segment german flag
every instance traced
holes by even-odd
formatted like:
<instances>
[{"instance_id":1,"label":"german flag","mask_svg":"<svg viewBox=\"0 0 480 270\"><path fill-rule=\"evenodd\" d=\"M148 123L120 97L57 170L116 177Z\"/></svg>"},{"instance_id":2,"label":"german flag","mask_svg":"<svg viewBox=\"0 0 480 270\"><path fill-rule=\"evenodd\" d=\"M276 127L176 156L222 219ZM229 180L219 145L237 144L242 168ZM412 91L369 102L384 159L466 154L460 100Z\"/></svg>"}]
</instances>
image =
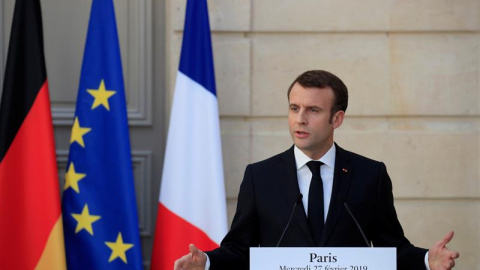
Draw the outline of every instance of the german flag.
<instances>
[{"instance_id":1,"label":"german flag","mask_svg":"<svg viewBox=\"0 0 480 270\"><path fill-rule=\"evenodd\" d=\"M54 139L44 55L41 9L39 0L17 0L15 5L0 111L0 264L2 269L65 269L65 259L58 176L56 161Z\"/></svg>"}]
</instances>

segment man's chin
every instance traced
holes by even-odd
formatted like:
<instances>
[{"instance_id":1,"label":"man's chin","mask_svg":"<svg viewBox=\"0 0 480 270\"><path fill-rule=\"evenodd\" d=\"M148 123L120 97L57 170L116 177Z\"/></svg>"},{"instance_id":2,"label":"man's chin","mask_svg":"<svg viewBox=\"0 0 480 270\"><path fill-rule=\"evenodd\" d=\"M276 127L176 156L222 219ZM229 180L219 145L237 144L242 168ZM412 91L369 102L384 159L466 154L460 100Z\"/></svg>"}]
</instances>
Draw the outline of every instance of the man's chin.
<instances>
[{"instance_id":1,"label":"man's chin","mask_svg":"<svg viewBox=\"0 0 480 270\"><path fill-rule=\"evenodd\" d=\"M303 152L308 151L309 147L309 145L304 142L300 142L296 141L294 143L297 148L303 151Z\"/></svg>"}]
</instances>

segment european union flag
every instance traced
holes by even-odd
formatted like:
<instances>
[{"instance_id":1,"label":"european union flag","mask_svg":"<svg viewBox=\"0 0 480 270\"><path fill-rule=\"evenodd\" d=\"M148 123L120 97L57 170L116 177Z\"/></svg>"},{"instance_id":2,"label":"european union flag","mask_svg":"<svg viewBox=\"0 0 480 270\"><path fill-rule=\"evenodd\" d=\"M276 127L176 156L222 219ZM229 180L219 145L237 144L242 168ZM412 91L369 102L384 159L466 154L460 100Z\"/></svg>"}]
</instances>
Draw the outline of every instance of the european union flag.
<instances>
[{"instance_id":1,"label":"european union flag","mask_svg":"<svg viewBox=\"0 0 480 270\"><path fill-rule=\"evenodd\" d=\"M70 142L70 149L62 204L67 262L68 269L142 269L141 251L131 158L125 95L120 54L113 2L109 0L93 0L85 48L74 120Z\"/></svg>"}]
</instances>

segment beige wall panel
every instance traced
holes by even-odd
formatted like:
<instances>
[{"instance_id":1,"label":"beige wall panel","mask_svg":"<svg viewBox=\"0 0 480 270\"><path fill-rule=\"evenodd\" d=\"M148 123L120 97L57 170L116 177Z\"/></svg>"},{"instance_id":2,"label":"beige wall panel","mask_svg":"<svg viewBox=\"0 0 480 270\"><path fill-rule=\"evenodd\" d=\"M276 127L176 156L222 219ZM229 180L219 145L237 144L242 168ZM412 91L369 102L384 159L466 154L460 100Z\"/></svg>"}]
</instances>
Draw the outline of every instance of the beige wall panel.
<instances>
[{"instance_id":1,"label":"beige wall panel","mask_svg":"<svg viewBox=\"0 0 480 270\"><path fill-rule=\"evenodd\" d=\"M478 115L480 111L479 60L479 35L473 34L395 34L391 35L392 93L395 97L396 105L393 113L400 115Z\"/></svg>"},{"instance_id":2,"label":"beige wall panel","mask_svg":"<svg viewBox=\"0 0 480 270\"><path fill-rule=\"evenodd\" d=\"M219 102L219 113L223 116L246 116L250 114L250 41L242 35L232 34L212 34L212 41L215 70L217 95ZM178 70L179 64L183 32L176 32L172 41L172 49L170 65L171 70ZM171 100L173 96L176 76L176 72L171 72L170 83L172 89L168 89L169 93L167 100Z\"/></svg>"},{"instance_id":3,"label":"beige wall panel","mask_svg":"<svg viewBox=\"0 0 480 270\"><path fill-rule=\"evenodd\" d=\"M261 1L252 1L253 7L253 30L258 31L328 31L363 30L388 30L389 26L389 10L391 1L379 0L354 1L344 0L325 0L321 1L309 0L263 0Z\"/></svg>"},{"instance_id":4,"label":"beige wall panel","mask_svg":"<svg viewBox=\"0 0 480 270\"><path fill-rule=\"evenodd\" d=\"M248 116L250 113L250 49L251 45L250 41L242 36L234 35L215 35L213 39L213 45L215 68L215 73L220 115L224 116L228 115L243 116Z\"/></svg>"},{"instance_id":5,"label":"beige wall panel","mask_svg":"<svg viewBox=\"0 0 480 270\"><path fill-rule=\"evenodd\" d=\"M236 211L237 201L236 199L228 199L227 201L227 205L228 223L228 227L230 230L230 226L232 222L233 218L234 215Z\"/></svg>"},{"instance_id":6,"label":"beige wall panel","mask_svg":"<svg viewBox=\"0 0 480 270\"><path fill-rule=\"evenodd\" d=\"M222 150L225 154L224 159L229 155L234 155L239 154L243 156L235 157L235 162L229 163L225 170L228 177L232 176L233 178L227 178L226 188L227 190L227 197L232 198L236 198L238 194L240 185L243 179L244 170L248 164L259 161L284 151L289 148L292 144L288 130L288 125L286 119L275 118L277 119L250 119L238 126L241 130L236 130L241 134L233 134L230 136L226 136L224 126L222 126L222 137L225 141L223 145L229 148ZM234 147L238 152L230 151ZM246 127L250 129L246 133ZM227 172L231 170L235 173ZM238 149L242 147L246 147L243 149ZM227 141L230 137L231 141ZM245 158L243 155L249 156ZM226 145L227 142L230 146Z\"/></svg>"},{"instance_id":7,"label":"beige wall panel","mask_svg":"<svg viewBox=\"0 0 480 270\"><path fill-rule=\"evenodd\" d=\"M475 121L450 119L445 121L433 119L347 119L337 133L336 140L342 147L361 154L373 159L385 162L394 186L394 193L396 197L417 198L476 198L480 197L480 186L478 166L479 162L479 122Z\"/></svg>"},{"instance_id":8,"label":"beige wall panel","mask_svg":"<svg viewBox=\"0 0 480 270\"><path fill-rule=\"evenodd\" d=\"M251 157L250 163L257 162L265 159L285 151L293 145L288 129L288 124L286 116L281 118L263 118L251 119L251 124L252 128L251 135L251 149L250 153Z\"/></svg>"},{"instance_id":9,"label":"beige wall panel","mask_svg":"<svg viewBox=\"0 0 480 270\"><path fill-rule=\"evenodd\" d=\"M286 94L288 87L295 78L304 71L312 69L324 69L332 72L340 77L350 89L350 99L354 101L348 109L350 115L382 115L390 112L395 101L389 90L390 86L389 47L388 36L381 34L352 34L300 35L256 35L252 37L253 42L252 91L252 109L253 115L266 116L286 116L288 106Z\"/></svg>"},{"instance_id":10,"label":"beige wall panel","mask_svg":"<svg viewBox=\"0 0 480 270\"><path fill-rule=\"evenodd\" d=\"M208 5L210 26L212 31L250 31L250 17L251 7L250 0L208 0ZM180 0L176 1L172 1L171 9L173 21L173 30L177 31L182 29L183 31L186 5L186 0Z\"/></svg>"},{"instance_id":11,"label":"beige wall panel","mask_svg":"<svg viewBox=\"0 0 480 270\"><path fill-rule=\"evenodd\" d=\"M430 248L433 244L442 239L445 234L451 230L456 231L453 240L446 246L452 250L460 251L460 258L456 261L456 265L454 269L463 269L480 270L480 261L478 257L478 252L480 249L480 218L480 202L477 200L431 200L396 200L396 207L398 214L406 235L413 244L427 248Z\"/></svg>"},{"instance_id":12,"label":"beige wall panel","mask_svg":"<svg viewBox=\"0 0 480 270\"><path fill-rule=\"evenodd\" d=\"M258 31L356 31L394 31L398 30L419 31L443 31L447 30L460 31L480 30L480 3L476 0L460 0L456 1L444 0L405 0L390 1L382 0L352 1L344 0L335 1L329 0L318 1L306 0L293 1L286 0L265 0L261 1L252 1L253 7L252 17L253 25L253 30Z\"/></svg>"},{"instance_id":13,"label":"beige wall panel","mask_svg":"<svg viewBox=\"0 0 480 270\"><path fill-rule=\"evenodd\" d=\"M480 2L477 0L457 0L453 1L447 0L397 0L392 2L391 11L391 30L417 30L424 31L447 30L456 30L461 31L480 30Z\"/></svg>"},{"instance_id":14,"label":"beige wall panel","mask_svg":"<svg viewBox=\"0 0 480 270\"><path fill-rule=\"evenodd\" d=\"M243 178L244 172L246 165L250 163L250 150L251 148L250 129L251 124L247 121L242 119L236 119L222 118L221 121L222 147L224 165L225 185L227 198L237 198L239 187Z\"/></svg>"},{"instance_id":15,"label":"beige wall panel","mask_svg":"<svg viewBox=\"0 0 480 270\"><path fill-rule=\"evenodd\" d=\"M283 118L262 118L252 119L252 149L251 154L252 158L252 162L257 162L265 159L282 152L291 147L293 143L288 130L288 123L286 115Z\"/></svg>"}]
</instances>

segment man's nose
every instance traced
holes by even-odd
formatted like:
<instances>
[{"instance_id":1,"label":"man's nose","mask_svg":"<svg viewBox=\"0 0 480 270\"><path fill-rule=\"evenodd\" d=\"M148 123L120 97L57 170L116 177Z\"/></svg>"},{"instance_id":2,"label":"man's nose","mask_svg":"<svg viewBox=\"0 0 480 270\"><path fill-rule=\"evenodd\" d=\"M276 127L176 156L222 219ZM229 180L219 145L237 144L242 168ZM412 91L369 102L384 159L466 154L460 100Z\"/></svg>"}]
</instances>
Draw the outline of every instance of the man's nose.
<instances>
[{"instance_id":1,"label":"man's nose","mask_svg":"<svg viewBox=\"0 0 480 270\"><path fill-rule=\"evenodd\" d=\"M296 120L298 124L306 124L307 122L307 118L304 110L299 110L298 114L297 115Z\"/></svg>"}]
</instances>

